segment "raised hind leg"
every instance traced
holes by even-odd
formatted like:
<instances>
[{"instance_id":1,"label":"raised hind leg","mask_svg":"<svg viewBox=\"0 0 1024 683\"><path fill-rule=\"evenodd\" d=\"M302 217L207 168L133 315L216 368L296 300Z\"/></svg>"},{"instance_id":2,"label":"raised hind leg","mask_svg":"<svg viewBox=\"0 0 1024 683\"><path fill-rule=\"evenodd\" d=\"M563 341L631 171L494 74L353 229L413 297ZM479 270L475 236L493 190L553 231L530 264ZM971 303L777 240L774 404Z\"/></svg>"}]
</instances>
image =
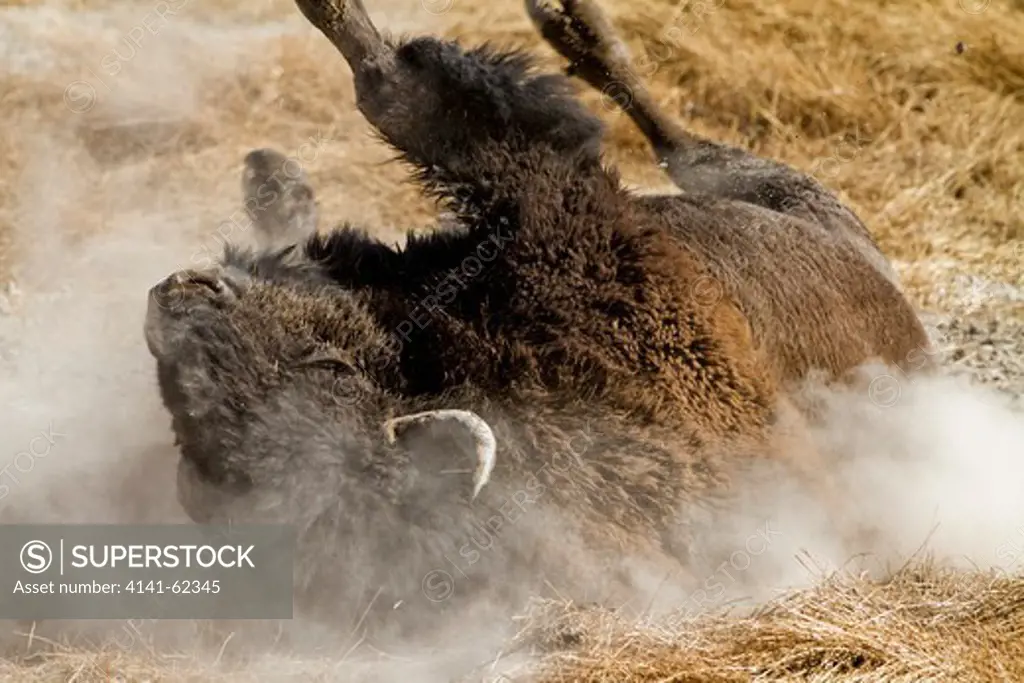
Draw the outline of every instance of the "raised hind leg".
<instances>
[{"instance_id":1,"label":"raised hind leg","mask_svg":"<svg viewBox=\"0 0 1024 683\"><path fill-rule=\"evenodd\" d=\"M371 22L360 0L296 0L303 14L342 52L354 74L357 106L372 126L416 168L418 178L429 192L448 201L457 213L477 219L499 204L512 205L547 159L555 156L588 164L599 164L601 123L572 97L571 84L565 76L535 74L527 55L516 52L502 52L486 47L464 49L456 43L427 36L398 41L381 35Z\"/></svg>"},{"instance_id":2,"label":"raised hind leg","mask_svg":"<svg viewBox=\"0 0 1024 683\"><path fill-rule=\"evenodd\" d=\"M567 70L610 98L629 116L649 141L658 159L673 182L685 192L700 192L748 202L776 211L841 227L868 236L863 224L825 188L812 178L787 165L757 156L743 149L707 139L687 131L660 108L632 67L628 50L594 0L525 0L527 11L542 37L570 63Z\"/></svg>"}]
</instances>

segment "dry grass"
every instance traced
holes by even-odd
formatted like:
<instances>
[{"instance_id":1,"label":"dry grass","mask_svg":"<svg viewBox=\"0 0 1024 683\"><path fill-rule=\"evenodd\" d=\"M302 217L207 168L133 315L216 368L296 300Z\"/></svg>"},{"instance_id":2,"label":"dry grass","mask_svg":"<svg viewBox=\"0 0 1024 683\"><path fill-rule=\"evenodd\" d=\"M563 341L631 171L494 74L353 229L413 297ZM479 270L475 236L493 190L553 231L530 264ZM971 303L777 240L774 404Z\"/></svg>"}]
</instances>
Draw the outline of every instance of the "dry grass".
<instances>
[{"instance_id":1,"label":"dry grass","mask_svg":"<svg viewBox=\"0 0 1024 683\"><path fill-rule=\"evenodd\" d=\"M814 173L853 205L897 264L912 298L923 307L954 313L964 305L963 275L977 275L986 284L983 306L1002 315L1022 315L1024 246L1024 2L973 0L818 0L686 2L602 2L628 37L658 99L697 132L742 145ZM54 55L26 71L12 62L0 71L0 282L18 276L18 256L43 210L50 211L71 239L102 233L121 221L159 211L188 217L204 239L237 208L240 161L247 149L268 144L292 154L312 137L326 140L307 164L329 220L354 220L392 236L431 221L434 211L408 184L355 110L348 69L324 39L305 26L289 1L188 3L110 77L100 65L153 7L102 0L8 0L0 10L10 32ZM785 597L751 617L717 614L680 628L622 622L614 614L545 603L527 615L520 643L542 653L548 681L945 680L1024 680L1024 581L916 565L881 583L846 577ZM134 681L266 680L265 673L228 674L193 656L56 644L0 661L0 679L23 681ZM549 66L562 66L530 30L519 3L457 1L446 15L430 15L415 1L366 1L387 26L533 47ZM640 135L589 91L583 94L609 124L608 155L634 183L665 185ZM281 663L274 680L339 680L326 663ZM95 87L95 106L73 114L64 99L65 86L81 78ZM37 181L56 165L75 181L67 193L41 194ZM291 22L289 32L256 36L245 28L276 20ZM667 47L655 39L674 27L682 41ZM93 11L104 11L102 23L77 24Z\"/></svg>"},{"instance_id":2,"label":"dry grass","mask_svg":"<svg viewBox=\"0 0 1024 683\"><path fill-rule=\"evenodd\" d=\"M898 265L917 304L949 310L958 304L957 276L971 274L1015 288L1024 286L1019 264L1024 256L1024 181L1018 167L1024 155L1024 8L1019 0L982 7L985 0L902 0L898 3L800 0L766 4L745 0L693 3L647 0L643 3L604 3L630 41L661 102L699 132L746 146L812 172L851 202ZM54 127L64 140L94 153L76 160L91 198L116 195L119 188L103 184L116 168L137 159L169 205L196 191L212 206L208 221L220 220L236 206L238 162L246 150L265 143L292 152L317 131L331 140L310 164L331 219L352 219L396 234L430 219L433 208L418 198L398 166L374 167L389 158L354 110L348 69L321 37L302 25L289 2L274 0L239 9L230 3L188 4L109 78L100 65L115 47L128 53L123 37L146 16L149 6L116 15L118 31L99 39L65 24L47 31L48 39L78 60L43 74L0 73L0 107L10 120L0 136L0 240L11 242L22 170L33 153L20 128ZM430 15L417 4L391 1L378 10L381 20L400 30L436 30L472 41L487 39L536 48L552 67L561 65L533 34L518 2L504 4L456 2L447 14ZM126 127L125 119L153 120L153 112L124 102L125 94L154 77L146 59L161 39L195 41L195 48L176 51L177 71L200 75L188 94L163 93L164 99L193 100L168 115L162 133ZM601 107L596 93L585 94L611 125L608 153L637 184L665 184L643 141L622 116ZM224 58L226 40L185 34L185 21L207 22L217 27L246 25L263 20L292 20L298 34L250 40ZM76 79L97 82L97 105L84 114L70 114L62 98L64 87ZM994 289L988 301L1019 314L1022 308ZM75 9L113 6L96 0L60 4L71 18ZM79 213L100 218L110 210L102 204ZM676 45L659 41L673 35Z\"/></svg>"},{"instance_id":3,"label":"dry grass","mask_svg":"<svg viewBox=\"0 0 1024 683\"><path fill-rule=\"evenodd\" d=\"M843 573L830 576L812 589L784 594L751 613L739 616L722 610L691 617L685 614L652 622L621 618L612 611L538 600L519 618L520 632L504 651L506 655L530 654L529 662L505 671L499 679L484 666L467 680L536 681L543 683L737 682L755 680L788 681L1014 681L1024 679L1024 578L989 573L946 570L922 560L903 567L881 582ZM163 681L350 681L357 665L309 658L256 660L243 670L218 665L212 655L203 659L186 653L166 654L144 647L130 653L112 646L94 648L48 643L35 656L0 660L0 679L33 683L74 680L80 683Z\"/></svg>"},{"instance_id":4,"label":"dry grass","mask_svg":"<svg viewBox=\"0 0 1024 683\"><path fill-rule=\"evenodd\" d=\"M618 681L623 683L775 680L848 681L917 681L924 680L973 681L1022 680L1024 669L1024 580L982 573L957 573L923 563L904 568L882 583L837 573L812 590L784 595L749 616L708 615L683 625L639 624L600 610L584 611L550 603L540 604L528 617L522 638L546 654L544 683Z\"/></svg>"},{"instance_id":5,"label":"dry grass","mask_svg":"<svg viewBox=\"0 0 1024 683\"><path fill-rule=\"evenodd\" d=\"M901 271L911 295L921 306L947 308L956 306L955 292L949 292L954 276L969 273L1018 287L1024 286L1024 217L1019 210L1024 194L1020 162L1024 155L1024 3L993 3L979 14L967 14L968 0L901 0L897 3L799 0L776 3L727 0L703 3L668 2L604 3L630 41L640 75L649 76L658 100L696 131L783 160L811 173L841 194L859 213ZM636 179L659 183L644 141L623 116L605 113L613 128L608 145L614 156ZM498 40L535 41L517 15L518 6L508 8L507 27L495 19L484 33ZM475 35L493 10L480 8L475 16L463 18L454 32ZM588 92L587 99L600 108L600 97Z\"/></svg>"}]
</instances>

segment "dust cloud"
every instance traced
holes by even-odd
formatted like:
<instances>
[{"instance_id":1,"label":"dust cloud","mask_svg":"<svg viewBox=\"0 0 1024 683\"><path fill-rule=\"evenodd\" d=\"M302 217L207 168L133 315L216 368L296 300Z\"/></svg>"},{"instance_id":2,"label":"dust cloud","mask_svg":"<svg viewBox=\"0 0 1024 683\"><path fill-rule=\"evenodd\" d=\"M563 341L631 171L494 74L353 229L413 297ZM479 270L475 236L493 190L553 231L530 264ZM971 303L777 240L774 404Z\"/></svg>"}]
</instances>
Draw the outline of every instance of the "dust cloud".
<instances>
[{"instance_id":1,"label":"dust cloud","mask_svg":"<svg viewBox=\"0 0 1024 683\"><path fill-rule=\"evenodd\" d=\"M235 178L201 179L175 203L166 202L145 161L100 168L73 129L63 124L35 126L26 120L13 124L24 137L27 160L17 179L15 292L8 295L0 325L0 522L186 522L174 496L175 449L142 333L147 288L216 242L215 227L239 206ZM742 489L735 514L715 517L703 531L702 563L687 577L665 575L641 558L621 559L635 581L637 613L692 617L737 603L753 604L785 588L806 586L831 569L857 564L877 573L923 551L951 564L1013 570L1024 553L1024 498L1020 497L1024 420L996 394L953 377L914 380L894 374L895 405L867 391L825 392L826 420L816 432L858 534L838 536L819 497L769 469L755 473ZM507 661L502 647L515 632L508 605L482 605L456 628L436 633L433 647L409 645L398 652L374 652L360 639L358 612L344 629L308 624L290 626L293 645L262 656L227 643L225 632L199 623L39 625L54 640L85 636L129 648L184 648L251 672L261 680L305 679L447 681L479 665L493 678ZM200 30L181 18L129 57L121 44L123 68L109 94L92 85L108 126L179 120L194 113L199 69L229 72L269 36L285 30L283 23ZM140 18L95 16L77 27L73 47L57 10L5 8L1 26L19 70L49 69L64 59L101 62ZM558 520L537 518L495 542L520 543L558 533ZM58 28L39 33L38 21L57 21ZM228 147L226 165L240 160L239 150Z\"/></svg>"},{"instance_id":2,"label":"dust cloud","mask_svg":"<svg viewBox=\"0 0 1024 683\"><path fill-rule=\"evenodd\" d=\"M300 21L213 27L180 18L143 37L142 45L126 42L142 16L128 10L78 14L72 27L63 11L53 8L4 8L4 31L11 72L30 77L35 71L51 74L48 85L63 90L63 105L50 122L12 110L8 123L22 141L13 205L2 207L13 219L16 258L11 285L0 293L0 523L189 523L174 496L177 453L142 332L148 289L176 269L209 263L219 253L226 234L232 243L251 243L253 236L232 220L240 207L239 168L244 148L217 148L234 174L214 179L198 170L192 183L161 184L160 171L147 158L104 149L153 124L186 127L204 119L196 94L202 82L227 73L285 31L301 34L309 29ZM474 626L435 630L434 645L404 643L400 653L375 648L361 631L362 620L375 604L371 594L366 604L326 626L300 620L293 623L159 622L152 620L7 623L0 634L5 653L21 657L57 642L102 651L186 653L188 657L263 680L304 680L333 673L347 680L447 681L488 659L513 632L508 620L499 623L494 606L483 604L473 609ZM65 66L76 61L86 66L83 72Z\"/></svg>"}]
</instances>

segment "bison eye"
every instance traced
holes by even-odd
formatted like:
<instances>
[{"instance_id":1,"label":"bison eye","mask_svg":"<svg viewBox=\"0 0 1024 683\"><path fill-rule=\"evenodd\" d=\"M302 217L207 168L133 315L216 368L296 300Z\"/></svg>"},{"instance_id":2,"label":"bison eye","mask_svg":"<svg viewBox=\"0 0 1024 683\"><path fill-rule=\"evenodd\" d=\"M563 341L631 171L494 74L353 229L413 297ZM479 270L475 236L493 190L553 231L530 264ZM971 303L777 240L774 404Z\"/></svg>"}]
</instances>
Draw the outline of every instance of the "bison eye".
<instances>
[{"instance_id":1,"label":"bison eye","mask_svg":"<svg viewBox=\"0 0 1024 683\"><path fill-rule=\"evenodd\" d=\"M307 350L293 365L294 368L315 367L329 368L349 374L356 374L358 370L357 363L351 356L336 349L325 348Z\"/></svg>"}]
</instances>

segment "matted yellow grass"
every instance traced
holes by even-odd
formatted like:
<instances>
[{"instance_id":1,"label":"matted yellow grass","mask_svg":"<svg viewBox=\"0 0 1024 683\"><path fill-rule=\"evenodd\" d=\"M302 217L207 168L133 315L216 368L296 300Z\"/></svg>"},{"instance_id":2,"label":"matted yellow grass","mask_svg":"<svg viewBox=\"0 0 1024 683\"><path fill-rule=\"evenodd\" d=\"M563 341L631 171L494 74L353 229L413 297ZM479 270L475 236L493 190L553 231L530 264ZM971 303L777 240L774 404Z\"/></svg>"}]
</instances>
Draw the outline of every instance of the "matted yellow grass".
<instances>
[{"instance_id":1,"label":"matted yellow grass","mask_svg":"<svg viewBox=\"0 0 1024 683\"><path fill-rule=\"evenodd\" d=\"M1016 681L1024 679L1024 579L991 573L945 570L925 561L914 561L882 582L848 574L834 574L812 589L784 594L752 612L741 616L720 611L695 618L645 622L618 618L613 611L550 601L535 601L519 619L520 632L505 649L504 654L530 653L530 663L503 672L497 679L483 667L464 680L602 683L741 682L754 680L834 682L865 681ZM30 683L71 682L178 682L349 681L351 669L331 658L284 659L240 669L218 665L213 656L163 652L142 647L130 653L113 646L97 650L53 642L45 651L31 657L0 660L0 679Z\"/></svg>"}]
</instances>

